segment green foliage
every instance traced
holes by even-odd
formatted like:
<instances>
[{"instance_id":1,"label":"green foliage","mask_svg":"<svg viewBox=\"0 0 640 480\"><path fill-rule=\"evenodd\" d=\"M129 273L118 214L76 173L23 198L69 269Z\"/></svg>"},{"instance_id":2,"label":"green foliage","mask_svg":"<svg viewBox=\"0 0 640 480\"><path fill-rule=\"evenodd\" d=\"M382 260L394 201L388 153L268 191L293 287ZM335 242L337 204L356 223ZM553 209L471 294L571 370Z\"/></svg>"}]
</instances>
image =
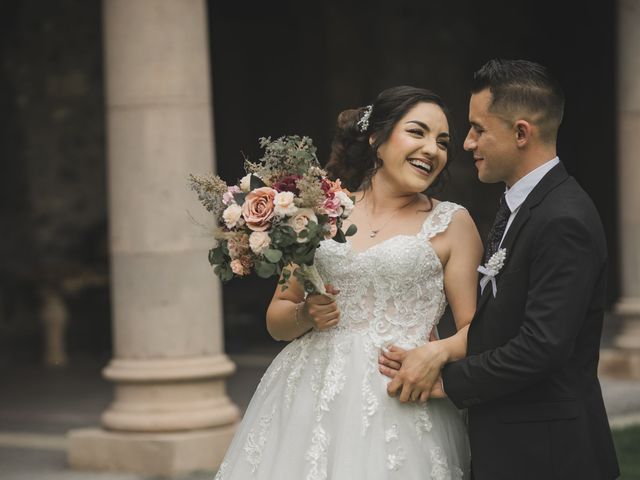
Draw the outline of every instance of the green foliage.
<instances>
[{"instance_id":1,"label":"green foliage","mask_svg":"<svg viewBox=\"0 0 640 480\"><path fill-rule=\"evenodd\" d=\"M271 249L267 249L267 250L263 252L263 256L270 262L273 263L277 263L281 260L283 255L281 251L279 250Z\"/></svg>"},{"instance_id":2,"label":"green foliage","mask_svg":"<svg viewBox=\"0 0 640 480\"><path fill-rule=\"evenodd\" d=\"M235 202L240 206L242 206L244 204L246 197L247 193L243 192L238 192L233 195Z\"/></svg>"},{"instance_id":3,"label":"green foliage","mask_svg":"<svg viewBox=\"0 0 640 480\"><path fill-rule=\"evenodd\" d=\"M613 430L613 436L621 471L620 480L640 480L640 456L638 453L640 450L640 426L635 426L622 429Z\"/></svg>"},{"instance_id":4,"label":"green foliage","mask_svg":"<svg viewBox=\"0 0 640 480\"><path fill-rule=\"evenodd\" d=\"M282 271L282 275L278 282L279 285L281 285L281 291L284 292L288 287L288 282L290 281L291 275L292 274L291 269L287 268L283 268Z\"/></svg>"},{"instance_id":5,"label":"green foliage","mask_svg":"<svg viewBox=\"0 0 640 480\"><path fill-rule=\"evenodd\" d=\"M347 229L345 233L343 234L346 236L353 236L357 232L357 228L355 224L351 224Z\"/></svg>"},{"instance_id":6,"label":"green foliage","mask_svg":"<svg viewBox=\"0 0 640 480\"><path fill-rule=\"evenodd\" d=\"M265 150L263 157L256 164L245 159L245 170L265 180L274 178L280 176L284 171L289 175L297 174L302 175L307 174L311 167L321 168L316 155L316 148L310 138L306 136L302 137L295 135L290 136L283 136L273 140L269 137L263 137L259 139L260 147ZM255 188L252 183L251 188ZM253 182L253 175L251 179Z\"/></svg>"},{"instance_id":7,"label":"green foliage","mask_svg":"<svg viewBox=\"0 0 640 480\"><path fill-rule=\"evenodd\" d=\"M276 227L275 227L273 232L271 233L272 245L280 248L287 247L296 243L297 242L296 237L295 231L291 227L287 225L282 224Z\"/></svg>"},{"instance_id":8,"label":"green foliage","mask_svg":"<svg viewBox=\"0 0 640 480\"><path fill-rule=\"evenodd\" d=\"M250 177L250 189L251 191L256 189L259 188L265 187L266 185L258 176L251 174Z\"/></svg>"},{"instance_id":9,"label":"green foliage","mask_svg":"<svg viewBox=\"0 0 640 480\"><path fill-rule=\"evenodd\" d=\"M224 245L225 244L221 243L218 246L210 250L209 251L208 257L210 265L216 265L224 263L226 255L225 256Z\"/></svg>"},{"instance_id":10,"label":"green foliage","mask_svg":"<svg viewBox=\"0 0 640 480\"><path fill-rule=\"evenodd\" d=\"M226 207L222 201L223 194L228 190L228 186L219 176L211 174L205 175L199 175L189 174L188 181L192 190L196 192L200 201L207 211L210 211L214 216L219 217L222 212Z\"/></svg>"},{"instance_id":11,"label":"green foliage","mask_svg":"<svg viewBox=\"0 0 640 480\"><path fill-rule=\"evenodd\" d=\"M214 271L218 276L223 283L227 282L233 278L233 273L228 263L224 263L215 266Z\"/></svg>"},{"instance_id":12,"label":"green foliage","mask_svg":"<svg viewBox=\"0 0 640 480\"><path fill-rule=\"evenodd\" d=\"M262 278L269 278L274 275L275 275L277 271L277 267L273 264L265 261L260 261L255 262L255 271L258 276Z\"/></svg>"}]
</instances>

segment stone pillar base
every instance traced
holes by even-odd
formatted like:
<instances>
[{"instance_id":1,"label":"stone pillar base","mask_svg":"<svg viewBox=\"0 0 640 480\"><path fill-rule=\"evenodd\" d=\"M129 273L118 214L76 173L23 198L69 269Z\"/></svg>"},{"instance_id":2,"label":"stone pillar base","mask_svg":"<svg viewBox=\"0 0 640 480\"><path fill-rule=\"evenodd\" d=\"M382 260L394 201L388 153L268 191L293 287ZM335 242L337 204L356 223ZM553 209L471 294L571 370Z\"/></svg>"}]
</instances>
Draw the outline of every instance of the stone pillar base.
<instances>
[{"instance_id":1,"label":"stone pillar base","mask_svg":"<svg viewBox=\"0 0 640 480\"><path fill-rule=\"evenodd\" d=\"M235 431L236 425L231 425L214 429L173 433L119 433L96 428L70 430L68 434L69 443L68 452L68 459L70 467L78 470L130 472L148 475L175 475L198 471L215 471L220 465Z\"/></svg>"},{"instance_id":2,"label":"stone pillar base","mask_svg":"<svg viewBox=\"0 0 640 480\"><path fill-rule=\"evenodd\" d=\"M601 349L600 354L598 373L601 376L632 380L640 380L640 349Z\"/></svg>"},{"instance_id":3,"label":"stone pillar base","mask_svg":"<svg viewBox=\"0 0 640 480\"><path fill-rule=\"evenodd\" d=\"M613 327L615 334L609 347L601 349L599 365L599 375L632 380L640 380L640 298L630 297L624 297L614 306L615 313Z\"/></svg>"}]
</instances>

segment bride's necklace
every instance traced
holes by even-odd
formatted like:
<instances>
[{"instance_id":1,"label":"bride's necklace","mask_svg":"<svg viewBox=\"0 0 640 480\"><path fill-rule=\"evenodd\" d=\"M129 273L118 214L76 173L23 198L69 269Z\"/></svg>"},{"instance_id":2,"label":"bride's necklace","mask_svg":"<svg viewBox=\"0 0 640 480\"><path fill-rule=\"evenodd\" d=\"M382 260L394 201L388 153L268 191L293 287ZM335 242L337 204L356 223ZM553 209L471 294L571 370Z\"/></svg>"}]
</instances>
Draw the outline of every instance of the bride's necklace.
<instances>
[{"instance_id":1,"label":"bride's necklace","mask_svg":"<svg viewBox=\"0 0 640 480\"><path fill-rule=\"evenodd\" d=\"M399 207L391 212L387 221L383 225L376 229L374 229L371 225L369 214L365 207L365 214L367 218L367 222L369 226L369 234L370 238L374 238L383 228L385 228L399 211L411 205L417 201L418 197L419 196L415 196L411 201L406 204Z\"/></svg>"}]
</instances>

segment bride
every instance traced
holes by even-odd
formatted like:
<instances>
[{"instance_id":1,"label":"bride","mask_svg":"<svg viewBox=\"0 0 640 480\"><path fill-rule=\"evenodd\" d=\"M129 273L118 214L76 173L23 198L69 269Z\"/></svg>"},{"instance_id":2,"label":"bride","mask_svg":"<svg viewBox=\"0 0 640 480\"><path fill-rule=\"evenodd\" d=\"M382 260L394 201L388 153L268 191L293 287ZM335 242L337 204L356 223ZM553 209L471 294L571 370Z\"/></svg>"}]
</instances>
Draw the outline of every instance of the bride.
<instances>
[{"instance_id":1,"label":"bride","mask_svg":"<svg viewBox=\"0 0 640 480\"><path fill-rule=\"evenodd\" d=\"M327 171L356 193L356 205L349 219L360 228L345 244L326 239L316 253L316 265L327 285L328 295L306 295L292 276L288 290L277 288L267 312L267 329L275 339L291 341L273 361L260 382L217 475L216 480L278 479L287 480L468 479L470 468L469 450L465 424L457 408L447 399L422 399L407 391L402 402L387 395L388 378L378 371L379 354L391 344L407 349L431 342L451 360L465 356L466 333L476 305L477 267L483 249L476 228L467 211L457 204L437 200L426 193L447 169L451 140L447 110L439 97L424 89L402 86L382 91L372 106L340 113ZM448 300L459 331L447 339L437 340L436 327Z\"/></svg>"}]
</instances>

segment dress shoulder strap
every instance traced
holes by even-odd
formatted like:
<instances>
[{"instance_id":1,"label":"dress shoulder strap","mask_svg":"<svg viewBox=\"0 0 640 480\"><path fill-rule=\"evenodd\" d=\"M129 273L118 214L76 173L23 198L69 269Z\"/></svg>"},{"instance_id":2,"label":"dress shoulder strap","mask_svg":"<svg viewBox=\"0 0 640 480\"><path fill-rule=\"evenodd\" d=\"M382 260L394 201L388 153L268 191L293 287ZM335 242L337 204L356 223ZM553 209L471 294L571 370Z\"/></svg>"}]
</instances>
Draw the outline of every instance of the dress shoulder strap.
<instances>
[{"instance_id":1,"label":"dress shoulder strap","mask_svg":"<svg viewBox=\"0 0 640 480\"><path fill-rule=\"evenodd\" d=\"M420 233L430 239L436 235L445 231L450 223L455 212L465 209L460 205L452 202L442 201L436 206L426 219Z\"/></svg>"}]
</instances>

